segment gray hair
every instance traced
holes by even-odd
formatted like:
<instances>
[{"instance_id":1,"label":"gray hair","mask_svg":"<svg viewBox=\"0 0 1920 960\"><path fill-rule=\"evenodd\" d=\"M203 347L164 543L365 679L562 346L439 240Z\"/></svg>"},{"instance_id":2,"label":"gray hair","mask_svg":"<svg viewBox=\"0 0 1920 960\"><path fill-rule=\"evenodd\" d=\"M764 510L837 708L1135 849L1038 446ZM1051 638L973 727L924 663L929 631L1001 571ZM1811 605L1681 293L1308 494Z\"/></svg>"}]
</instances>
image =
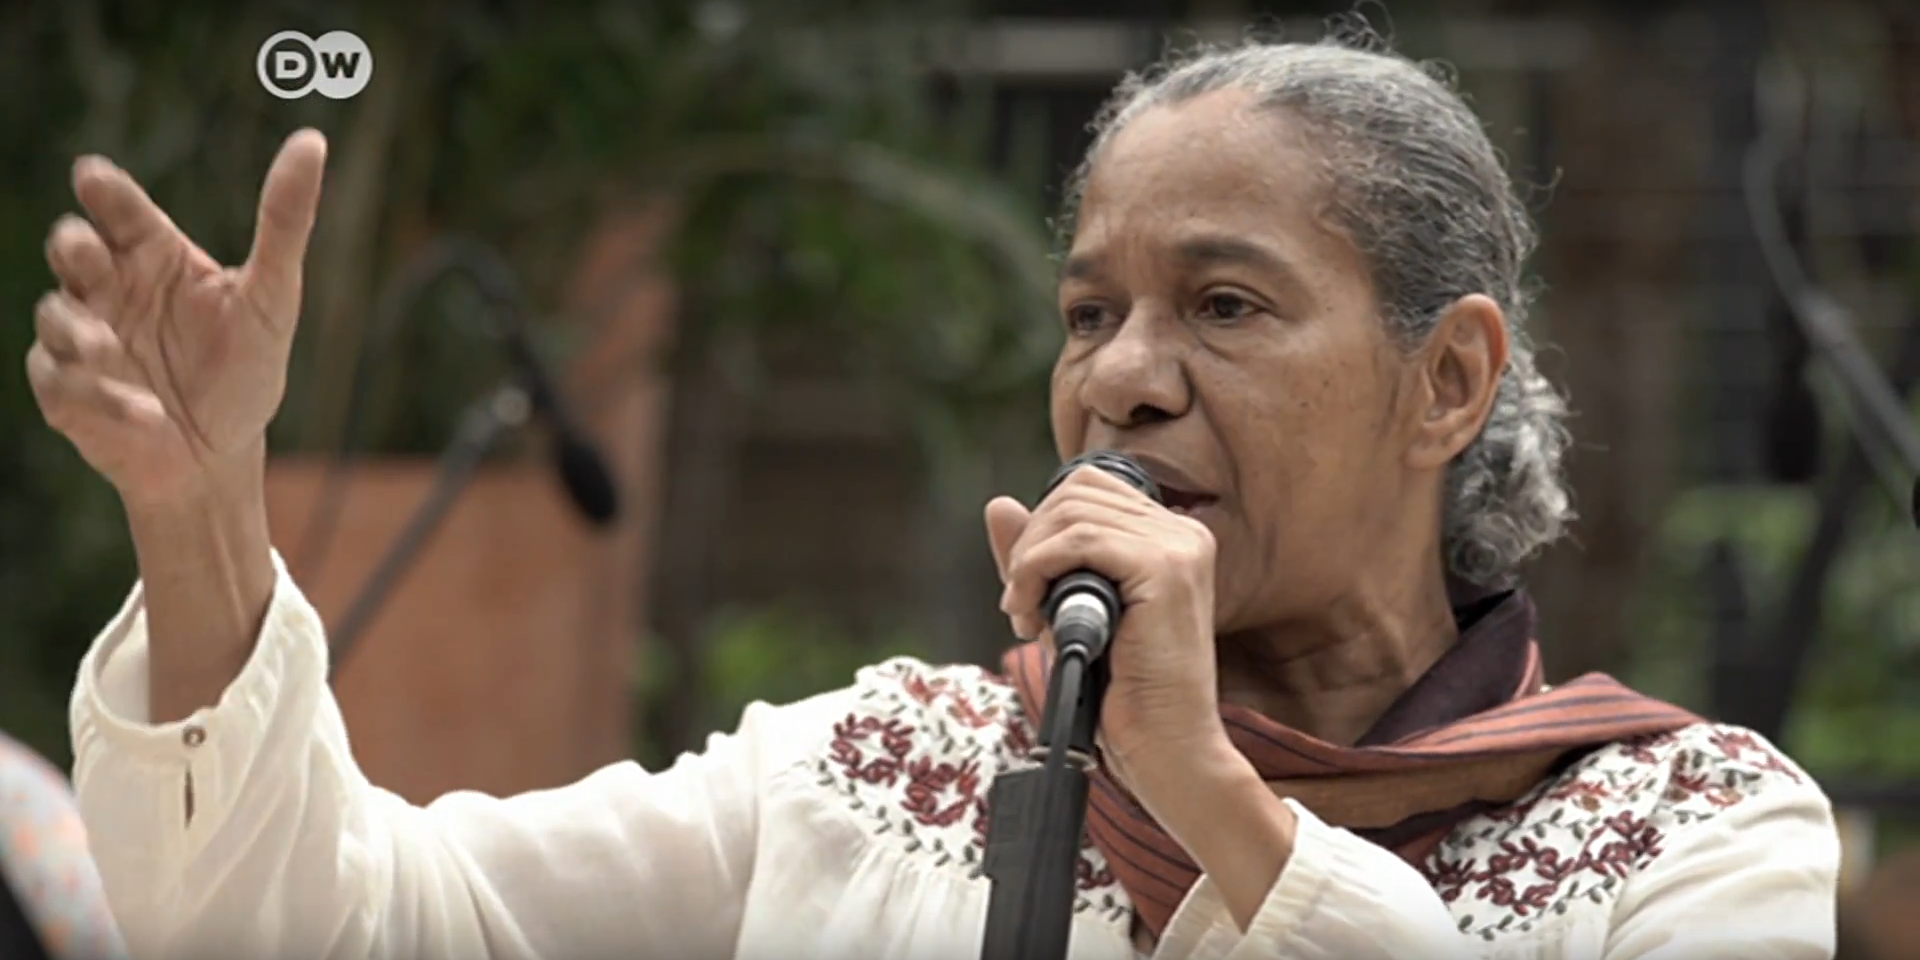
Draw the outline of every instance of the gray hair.
<instances>
[{"instance_id":1,"label":"gray hair","mask_svg":"<svg viewBox=\"0 0 1920 960\"><path fill-rule=\"evenodd\" d=\"M1067 240L1092 162L1120 129L1145 111L1223 89L1245 90L1304 124L1323 162L1333 220L1365 256L1389 332L1408 350L1422 344L1450 305L1466 294L1484 293L1505 311L1510 353L1482 432L1449 466L1442 523L1442 550L1449 573L1476 586L1495 586L1511 580L1519 565L1561 536L1574 514L1561 463L1569 443L1566 401L1538 370L1525 322L1532 295L1525 278L1525 263L1536 242L1531 219L1478 119L1442 72L1336 37L1319 43L1253 43L1231 48L1209 48L1127 77L1093 123L1094 144L1068 185L1062 228Z\"/></svg>"}]
</instances>

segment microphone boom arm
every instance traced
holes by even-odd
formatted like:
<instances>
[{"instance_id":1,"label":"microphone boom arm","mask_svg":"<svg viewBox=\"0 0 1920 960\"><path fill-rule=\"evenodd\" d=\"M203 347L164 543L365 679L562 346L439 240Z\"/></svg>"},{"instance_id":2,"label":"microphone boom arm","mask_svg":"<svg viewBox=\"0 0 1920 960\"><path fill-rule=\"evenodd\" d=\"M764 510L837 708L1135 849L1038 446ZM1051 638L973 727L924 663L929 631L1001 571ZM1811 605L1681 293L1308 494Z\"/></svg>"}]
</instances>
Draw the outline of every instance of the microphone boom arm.
<instances>
[{"instance_id":1,"label":"microphone boom arm","mask_svg":"<svg viewBox=\"0 0 1920 960\"><path fill-rule=\"evenodd\" d=\"M385 602L418 552L423 549L503 433L525 422L532 412L526 391L516 382L508 381L469 406L462 417L454 439L439 460L436 482L404 529L395 537L336 628L330 631L331 661L336 672L353 646Z\"/></svg>"},{"instance_id":2,"label":"microphone boom arm","mask_svg":"<svg viewBox=\"0 0 1920 960\"><path fill-rule=\"evenodd\" d=\"M1912 523L1920 527L1920 433L1913 425L1905 402L1857 336L1847 309L1812 283L1794 250L1775 197L1775 174L1782 159L1781 136L1765 123L1762 132L1746 153L1742 171L1742 189L1752 230L1760 248L1767 273L1808 342L1811 351L1844 397L1844 411L1857 441L1894 499L1908 511ZM1764 76L1758 86L1765 92Z\"/></svg>"}]
</instances>

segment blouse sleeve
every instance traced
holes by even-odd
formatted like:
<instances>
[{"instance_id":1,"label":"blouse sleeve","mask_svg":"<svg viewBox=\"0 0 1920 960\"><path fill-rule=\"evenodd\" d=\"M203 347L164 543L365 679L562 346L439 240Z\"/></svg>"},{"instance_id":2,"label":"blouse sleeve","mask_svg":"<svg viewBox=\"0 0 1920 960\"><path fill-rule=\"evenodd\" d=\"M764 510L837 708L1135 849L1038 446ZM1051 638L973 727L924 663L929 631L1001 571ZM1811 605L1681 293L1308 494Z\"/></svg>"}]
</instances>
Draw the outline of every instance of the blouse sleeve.
<instances>
[{"instance_id":1,"label":"blouse sleeve","mask_svg":"<svg viewBox=\"0 0 1920 960\"><path fill-rule=\"evenodd\" d=\"M1671 834L1663 855L1624 889L1604 956L1610 960L1828 960L1835 956L1840 843L1829 801L1804 773L1784 767L1769 751L1767 776L1767 788L1748 794L1712 818ZM1758 748L1765 749L1752 734L1741 734Z\"/></svg>"},{"instance_id":2,"label":"blouse sleeve","mask_svg":"<svg viewBox=\"0 0 1920 960\"><path fill-rule=\"evenodd\" d=\"M1293 853L1244 935L1238 928L1210 879L1203 876L1169 925L1163 946L1167 956L1201 960L1397 960L1410 957L1444 960L1474 956L1471 942L1459 932L1455 918L1423 876L1397 855L1350 832L1328 826L1304 806L1287 799L1297 819Z\"/></svg>"},{"instance_id":3,"label":"blouse sleeve","mask_svg":"<svg viewBox=\"0 0 1920 960\"><path fill-rule=\"evenodd\" d=\"M264 627L248 663L217 704L177 723L147 723L145 622L139 587L86 656L71 706L78 795L107 895L131 955L139 959L220 956L396 957L721 956L732 951L756 844L759 774L785 729L819 729L790 716L826 698L785 707L751 706L737 731L655 775L627 762L610 766L571 786L504 799L459 792L420 808L369 783L352 759L342 717L326 685L327 651L320 620L282 568Z\"/></svg>"},{"instance_id":4,"label":"blouse sleeve","mask_svg":"<svg viewBox=\"0 0 1920 960\"><path fill-rule=\"evenodd\" d=\"M1750 732L1718 727L1719 732L1700 735L1727 744L1728 755L1714 757L1717 788L1695 774L1693 794L1678 804L1662 803L1641 827L1660 839L1656 855L1627 878L1605 924L1598 955L1606 960L1830 960L1835 954L1839 844L1830 804L1814 782ZM1422 875L1397 856L1346 831L1330 827L1303 807L1288 800L1299 821L1294 853L1246 933L1239 931L1210 881L1203 878L1168 928L1169 956L1200 960L1382 960L1416 956L1428 958L1492 957L1538 948L1537 940L1516 949L1461 934L1450 909ZM1564 942L1549 950L1549 955L1579 953ZM1654 788L1671 792L1673 783L1653 783Z\"/></svg>"}]
</instances>

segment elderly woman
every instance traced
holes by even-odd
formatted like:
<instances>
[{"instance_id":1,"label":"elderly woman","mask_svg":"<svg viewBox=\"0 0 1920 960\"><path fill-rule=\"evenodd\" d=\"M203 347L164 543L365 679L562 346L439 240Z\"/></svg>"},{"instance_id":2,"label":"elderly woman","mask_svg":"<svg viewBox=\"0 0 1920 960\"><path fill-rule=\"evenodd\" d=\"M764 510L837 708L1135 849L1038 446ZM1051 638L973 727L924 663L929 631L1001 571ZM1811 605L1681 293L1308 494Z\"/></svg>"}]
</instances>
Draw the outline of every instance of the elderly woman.
<instances>
[{"instance_id":1,"label":"elderly woman","mask_svg":"<svg viewBox=\"0 0 1920 960\"><path fill-rule=\"evenodd\" d=\"M1374 957L1819 958L1832 954L1837 844L1827 801L1806 774L1751 732L1707 723L1594 676L1547 690L1514 569L1568 521L1561 400L1537 371L1523 328L1529 220L1472 112L1442 84L1401 58L1328 43L1215 50L1126 83L1102 118L1077 187L1058 294L1064 341L1052 381L1051 422L1062 457L1102 447L1134 455L1169 493L1164 509L1101 472L1081 470L1033 509L1005 497L986 505L986 531L1006 582L1001 604L1022 639L1001 673L894 659L808 701L748 708L737 730L659 773L620 763L569 787L506 799L460 793L418 808L366 782L328 692L322 624L271 552L262 503L263 431L279 403L325 151L317 133L292 136L268 173L249 261L225 270L192 245L124 173L98 157L79 161L74 187L91 220L63 219L48 246L62 288L43 300L29 363L42 409L124 498L143 581L85 659L73 705L80 794L113 904L136 956L976 958L989 887L980 870L987 787L997 775L1026 766L1047 654L1035 610L1048 580L1084 564L1115 578L1129 607L1115 638L1072 935L1078 958Z\"/></svg>"}]
</instances>

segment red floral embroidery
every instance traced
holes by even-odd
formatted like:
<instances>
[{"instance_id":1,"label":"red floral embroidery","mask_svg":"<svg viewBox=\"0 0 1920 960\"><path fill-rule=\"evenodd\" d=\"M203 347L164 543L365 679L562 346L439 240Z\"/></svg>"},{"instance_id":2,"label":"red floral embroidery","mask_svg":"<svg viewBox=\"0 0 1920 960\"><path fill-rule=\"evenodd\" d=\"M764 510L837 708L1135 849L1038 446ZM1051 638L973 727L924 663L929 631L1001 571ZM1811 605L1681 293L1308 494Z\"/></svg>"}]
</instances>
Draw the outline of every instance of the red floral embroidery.
<instances>
[{"instance_id":1,"label":"red floral embroidery","mask_svg":"<svg viewBox=\"0 0 1920 960\"><path fill-rule=\"evenodd\" d=\"M996 678L972 668L935 669L911 660L894 660L880 666L864 677L862 703L835 725L820 771L823 785L832 786L878 822L877 834L900 836L910 851L977 867L984 851L990 817L989 786L996 775L1031 765L1032 733L1012 689ZM1095 909L1121 923L1132 909L1097 849L1083 840L1083 853L1075 868L1080 897L1076 910Z\"/></svg>"},{"instance_id":2,"label":"red floral embroidery","mask_svg":"<svg viewBox=\"0 0 1920 960\"><path fill-rule=\"evenodd\" d=\"M973 834L972 841L975 848L984 849L990 821L990 810L984 795L975 799L973 807L973 816L971 824Z\"/></svg>"},{"instance_id":3,"label":"red floral embroidery","mask_svg":"<svg viewBox=\"0 0 1920 960\"><path fill-rule=\"evenodd\" d=\"M1673 734L1644 738L1597 751L1522 800L1461 825L1422 866L1428 880L1458 916L1462 931L1486 938L1527 928L1548 912L1563 912L1578 899L1606 903L1625 879L1663 855L1670 829L1696 823L1747 799L1777 773L1799 783L1801 775L1754 734L1731 728L1703 726ZM1474 909L1477 903L1494 908L1490 915Z\"/></svg>"},{"instance_id":4,"label":"red floral embroidery","mask_svg":"<svg viewBox=\"0 0 1920 960\"><path fill-rule=\"evenodd\" d=\"M913 727L897 720L884 720L873 716L862 717L850 714L845 720L835 726L830 752L833 760L841 765L848 776L868 783L893 785L898 778L902 761L912 749ZM877 733L883 755L868 760L856 743L872 739Z\"/></svg>"},{"instance_id":5,"label":"red floral embroidery","mask_svg":"<svg viewBox=\"0 0 1920 960\"><path fill-rule=\"evenodd\" d=\"M1083 892L1114 886L1117 882L1110 868L1103 864L1097 866L1085 856L1076 861L1077 889Z\"/></svg>"},{"instance_id":6,"label":"red floral embroidery","mask_svg":"<svg viewBox=\"0 0 1920 960\"><path fill-rule=\"evenodd\" d=\"M945 699L945 716L972 729L985 729L1003 721L1006 711L997 705L979 707L967 696L958 683L946 676L927 677L917 673L909 673L901 678L901 689L918 704L933 706L936 700Z\"/></svg>"},{"instance_id":7,"label":"red floral embroidery","mask_svg":"<svg viewBox=\"0 0 1920 960\"><path fill-rule=\"evenodd\" d=\"M1520 801L1461 824L1422 867L1464 932L1490 941L1575 909L1606 909L1628 878L1664 854L1673 834L1744 801L1770 782L1804 779L1791 764L1746 730L1703 725L1677 734L1644 738L1596 751ZM990 820L989 785L1001 774L1031 766L1032 730L1009 687L975 668L931 668L915 661L897 659L865 674L859 706L834 725L828 750L819 763L820 780L873 822L875 836L892 837L914 855L978 870ZM1076 910L1094 910L1117 925L1124 925L1132 909L1099 852L1083 841Z\"/></svg>"},{"instance_id":8,"label":"red floral embroidery","mask_svg":"<svg viewBox=\"0 0 1920 960\"><path fill-rule=\"evenodd\" d=\"M1802 776L1750 731L1718 727L1709 739L1713 746L1723 752L1726 759L1736 762L1751 764L1767 772L1786 776L1794 783L1802 783Z\"/></svg>"},{"instance_id":9,"label":"red floral embroidery","mask_svg":"<svg viewBox=\"0 0 1920 960\"><path fill-rule=\"evenodd\" d=\"M1661 749L1672 746L1676 739L1673 733L1655 735L1628 742L1619 747L1623 755L1634 762L1651 765L1661 763Z\"/></svg>"},{"instance_id":10,"label":"red floral embroidery","mask_svg":"<svg viewBox=\"0 0 1920 960\"><path fill-rule=\"evenodd\" d=\"M1452 903L1460 898L1470 885L1476 885L1472 897L1512 911L1516 916L1527 917L1554 904L1563 885L1577 874L1589 871L1600 876L1624 877L1634 867L1658 855L1661 833L1625 813L1604 819L1605 834L1617 838L1597 845L1590 839L1588 847L1571 853L1544 844L1532 837L1500 842L1499 852L1487 858L1484 868L1476 869L1474 860L1440 864L1429 874L1435 888L1445 902Z\"/></svg>"},{"instance_id":11,"label":"red floral embroidery","mask_svg":"<svg viewBox=\"0 0 1920 960\"><path fill-rule=\"evenodd\" d=\"M1564 802L1588 811L1599 810L1612 796L1611 788L1603 782L1576 779L1572 779L1551 787L1540 794L1540 801L1559 803ZM1531 813L1531 805L1526 810Z\"/></svg>"},{"instance_id":12,"label":"red floral embroidery","mask_svg":"<svg viewBox=\"0 0 1920 960\"><path fill-rule=\"evenodd\" d=\"M905 809L923 825L948 826L957 823L969 808L982 801L980 787L979 765L974 762L958 764L948 762L936 763L929 758L923 757L910 764L908 771L910 781L906 789Z\"/></svg>"}]
</instances>

